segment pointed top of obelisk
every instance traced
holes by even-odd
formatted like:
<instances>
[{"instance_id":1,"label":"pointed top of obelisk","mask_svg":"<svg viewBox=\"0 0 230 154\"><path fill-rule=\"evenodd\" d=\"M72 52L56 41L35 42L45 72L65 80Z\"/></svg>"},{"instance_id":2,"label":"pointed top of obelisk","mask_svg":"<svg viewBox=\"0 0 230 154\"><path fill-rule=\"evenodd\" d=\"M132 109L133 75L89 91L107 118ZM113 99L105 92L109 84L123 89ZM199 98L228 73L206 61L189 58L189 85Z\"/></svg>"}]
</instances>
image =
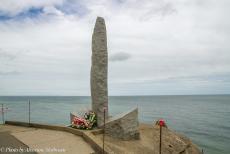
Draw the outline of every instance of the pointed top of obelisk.
<instances>
[{"instance_id":1,"label":"pointed top of obelisk","mask_svg":"<svg viewBox=\"0 0 230 154\"><path fill-rule=\"evenodd\" d=\"M103 17L99 17L99 15L96 20L96 21L94 29L94 34L95 32L96 31L101 32L105 32L106 34L106 30L105 21Z\"/></svg>"},{"instance_id":2,"label":"pointed top of obelisk","mask_svg":"<svg viewBox=\"0 0 230 154\"><path fill-rule=\"evenodd\" d=\"M96 20L104 20L104 18L100 16L99 17L98 15Z\"/></svg>"}]
</instances>

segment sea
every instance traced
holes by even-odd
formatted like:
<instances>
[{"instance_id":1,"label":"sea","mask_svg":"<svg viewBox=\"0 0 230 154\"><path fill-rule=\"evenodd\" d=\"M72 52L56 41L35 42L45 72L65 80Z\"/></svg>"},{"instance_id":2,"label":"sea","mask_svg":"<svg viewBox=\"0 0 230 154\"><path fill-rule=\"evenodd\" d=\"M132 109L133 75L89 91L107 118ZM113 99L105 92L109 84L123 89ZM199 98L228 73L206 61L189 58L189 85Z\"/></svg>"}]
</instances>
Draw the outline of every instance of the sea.
<instances>
[{"instance_id":1,"label":"sea","mask_svg":"<svg viewBox=\"0 0 230 154\"><path fill-rule=\"evenodd\" d=\"M159 119L164 119L169 128L188 137L203 150L205 154L230 154L230 95L188 95L178 96L172 95L174 96L113 96L109 97L109 114L113 116L132 109L138 106L139 112L139 121L142 123L147 123L153 125L154 122ZM4 120L12 120L28 122L30 118L31 122L48 124L65 125L70 125L70 120L69 113L72 112L82 115L91 108L91 98L87 96L0 96L0 104L3 104L5 111L4 116ZM2 119L2 115L0 115L0 122Z\"/></svg>"}]
</instances>

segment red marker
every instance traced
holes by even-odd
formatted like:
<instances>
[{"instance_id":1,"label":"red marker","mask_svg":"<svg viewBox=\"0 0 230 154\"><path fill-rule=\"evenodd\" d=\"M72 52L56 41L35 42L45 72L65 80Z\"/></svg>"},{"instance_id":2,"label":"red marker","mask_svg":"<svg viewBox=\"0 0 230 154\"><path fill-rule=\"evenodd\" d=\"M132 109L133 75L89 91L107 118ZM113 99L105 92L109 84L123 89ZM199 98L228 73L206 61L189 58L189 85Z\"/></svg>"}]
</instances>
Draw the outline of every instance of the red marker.
<instances>
[{"instance_id":1,"label":"red marker","mask_svg":"<svg viewBox=\"0 0 230 154\"><path fill-rule=\"evenodd\" d=\"M159 124L161 127L165 125L165 121L162 119L160 119L159 122Z\"/></svg>"}]
</instances>

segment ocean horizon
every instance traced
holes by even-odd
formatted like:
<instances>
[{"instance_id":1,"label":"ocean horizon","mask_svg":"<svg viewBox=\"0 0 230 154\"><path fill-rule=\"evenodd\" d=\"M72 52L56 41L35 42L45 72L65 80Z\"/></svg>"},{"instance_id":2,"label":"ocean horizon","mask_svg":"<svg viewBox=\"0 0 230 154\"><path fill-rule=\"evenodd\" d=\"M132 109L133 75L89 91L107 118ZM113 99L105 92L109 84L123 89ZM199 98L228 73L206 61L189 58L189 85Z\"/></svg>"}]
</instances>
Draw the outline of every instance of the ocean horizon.
<instances>
[{"instance_id":1,"label":"ocean horizon","mask_svg":"<svg viewBox=\"0 0 230 154\"><path fill-rule=\"evenodd\" d=\"M230 94L226 93L227 94L166 94L150 95L143 95L145 94L138 95L109 95L109 97L116 97L118 96L118 97L122 96L120 97L125 96L212 96L219 95L217 96L226 95L230 95ZM0 95L0 97L92 97L89 95Z\"/></svg>"},{"instance_id":2,"label":"ocean horizon","mask_svg":"<svg viewBox=\"0 0 230 154\"><path fill-rule=\"evenodd\" d=\"M165 119L166 123L169 127L171 129L188 137L196 144L208 154L229 154L230 150L228 144L230 141L230 94L217 94L213 95L151 95L129 96L109 96L109 114L113 116L131 109L138 106L139 112L139 121L142 123L152 124L157 120L161 118ZM0 104L2 104L10 110L5 113L5 120L12 120L28 122L28 102L30 99L31 109L31 122L50 124L67 125L70 123L69 114L71 112L82 114L91 108L91 100L90 96L0 96Z\"/></svg>"}]
</instances>

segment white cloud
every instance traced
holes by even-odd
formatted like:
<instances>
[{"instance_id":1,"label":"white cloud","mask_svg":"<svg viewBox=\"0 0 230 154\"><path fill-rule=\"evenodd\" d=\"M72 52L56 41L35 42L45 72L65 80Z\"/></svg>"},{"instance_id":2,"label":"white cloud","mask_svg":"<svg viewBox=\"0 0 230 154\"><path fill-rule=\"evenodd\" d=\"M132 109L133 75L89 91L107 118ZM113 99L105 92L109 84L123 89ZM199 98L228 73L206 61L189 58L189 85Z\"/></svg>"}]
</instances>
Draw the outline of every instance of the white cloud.
<instances>
[{"instance_id":1,"label":"white cloud","mask_svg":"<svg viewBox=\"0 0 230 154\"><path fill-rule=\"evenodd\" d=\"M33 7L43 7L43 12L39 17L33 18L28 17L22 20L18 20L0 21L0 59L5 61L0 63L0 72L5 72L7 75L0 74L0 91L2 95L30 94L63 95L89 95L89 79L91 52L91 36L96 16L101 16L105 17L107 28L109 56L111 61L124 60L119 63L109 63L109 86L111 95L122 94L144 94L158 94L183 94L186 86L185 93L203 93L205 89L209 89L208 92L212 93L212 86L221 92L230 93L229 81L225 81L225 86L216 81L220 79L209 79L208 76L223 74L229 74L230 64L230 56L229 54L230 46L228 42L230 38L230 21L226 20L230 10L227 0L221 1L199 1L179 0L174 1L164 0L147 0L139 1L135 0L117 1L113 0L85 1L80 1L81 7L87 8L88 12L81 16L78 14L67 14L54 6L61 5L67 2L59 0L43 1L31 1L27 3L23 1L9 1L1 1L0 12L8 13L12 16ZM19 51L28 51L21 54L15 58ZM194 76L197 76L196 81L192 80ZM173 86L178 86L175 92ZM20 72L20 74L10 73L11 72ZM78 3L78 1L70 1L73 3ZM181 81L182 76L186 77ZM14 2L14 6L9 4ZM202 76L207 76L204 80Z\"/></svg>"},{"instance_id":2,"label":"white cloud","mask_svg":"<svg viewBox=\"0 0 230 154\"><path fill-rule=\"evenodd\" d=\"M45 0L47 1L41 0L9 0L1 0L0 4L0 16L1 14L1 13L6 15L13 16L17 15L17 14L27 10L31 8L36 8L57 5L59 5L63 3L63 0Z\"/></svg>"},{"instance_id":3,"label":"white cloud","mask_svg":"<svg viewBox=\"0 0 230 154\"><path fill-rule=\"evenodd\" d=\"M63 16L64 14L64 13L57 9L53 6L46 6L45 8L44 6L43 12L44 10L44 15L50 15Z\"/></svg>"}]
</instances>

